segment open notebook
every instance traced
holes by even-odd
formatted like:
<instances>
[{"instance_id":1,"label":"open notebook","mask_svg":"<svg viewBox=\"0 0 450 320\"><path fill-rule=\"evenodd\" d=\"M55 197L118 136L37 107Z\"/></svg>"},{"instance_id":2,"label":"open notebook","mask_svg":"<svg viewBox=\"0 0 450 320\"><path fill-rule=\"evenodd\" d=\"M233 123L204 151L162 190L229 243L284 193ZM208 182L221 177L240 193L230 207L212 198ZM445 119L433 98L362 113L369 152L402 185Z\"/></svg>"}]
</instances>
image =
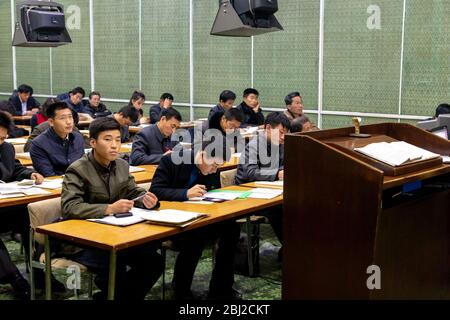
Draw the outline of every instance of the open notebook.
<instances>
[{"instance_id":1,"label":"open notebook","mask_svg":"<svg viewBox=\"0 0 450 320\"><path fill-rule=\"evenodd\" d=\"M98 219L88 219L88 221L117 226L127 226L146 221L154 224L178 227L184 227L194 222L207 216L206 214L177 210L167 209L158 211L154 210L149 210L137 208L134 207L131 211L133 215L128 217L118 218L110 216Z\"/></svg>"},{"instance_id":2,"label":"open notebook","mask_svg":"<svg viewBox=\"0 0 450 320\"><path fill-rule=\"evenodd\" d=\"M373 143L361 148L355 148L355 151L362 153L368 156L378 160L386 163L392 166L399 166L407 163L413 161L427 160L441 156L403 141L397 141L395 142L385 142Z\"/></svg>"}]
</instances>

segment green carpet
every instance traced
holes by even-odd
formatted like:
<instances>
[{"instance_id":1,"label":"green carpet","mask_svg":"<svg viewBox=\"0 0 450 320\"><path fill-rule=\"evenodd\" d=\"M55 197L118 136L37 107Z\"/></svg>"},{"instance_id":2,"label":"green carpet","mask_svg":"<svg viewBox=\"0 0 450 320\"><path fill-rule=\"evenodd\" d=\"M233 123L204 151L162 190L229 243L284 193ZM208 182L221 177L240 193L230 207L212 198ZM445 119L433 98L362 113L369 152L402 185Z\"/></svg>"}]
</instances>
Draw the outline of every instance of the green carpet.
<instances>
[{"instance_id":1,"label":"green carpet","mask_svg":"<svg viewBox=\"0 0 450 320\"><path fill-rule=\"evenodd\" d=\"M277 260L277 253L280 245L273 233L269 224L262 224L260 235L260 271L258 277L249 277L235 274L235 288L241 292L245 300L274 300L281 299L281 264ZM202 258L197 267L192 287L194 294L201 298L206 296L212 269L212 251L210 246L205 249ZM25 270L24 256L20 251L20 244L14 241L12 241L9 234L3 234L1 237L8 249L12 259L24 276L28 279L29 275ZM166 299L171 299L172 293L170 288L170 284L172 279L174 262L176 257L176 252L168 250L166 260L166 275L165 279L166 287ZM161 294L162 276L149 293L146 299L155 300L161 299ZM14 300L12 288L8 285L0 285L0 300ZM82 273L80 294L80 299L87 299L88 278L87 274ZM70 290L66 290L66 292L52 295L54 299L75 299L74 292ZM56 270L54 273L56 278L63 283L67 283L68 275L65 270ZM37 299L44 299L44 293L38 292ZM94 292L97 290L94 285Z\"/></svg>"}]
</instances>

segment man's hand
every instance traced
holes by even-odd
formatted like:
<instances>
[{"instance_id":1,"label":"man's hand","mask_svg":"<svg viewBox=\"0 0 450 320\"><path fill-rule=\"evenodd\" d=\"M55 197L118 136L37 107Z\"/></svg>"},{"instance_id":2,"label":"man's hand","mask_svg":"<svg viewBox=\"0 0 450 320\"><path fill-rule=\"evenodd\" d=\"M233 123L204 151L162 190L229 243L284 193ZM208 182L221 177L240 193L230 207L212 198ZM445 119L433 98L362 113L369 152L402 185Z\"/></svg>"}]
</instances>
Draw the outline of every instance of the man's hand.
<instances>
[{"instance_id":1,"label":"man's hand","mask_svg":"<svg viewBox=\"0 0 450 320\"><path fill-rule=\"evenodd\" d=\"M41 185L44 180L44 178L41 174L37 173L32 173L31 175L31 179L34 180L35 180L35 184L39 185L40 183Z\"/></svg>"},{"instance_id":2,"label":"man's hand","mask_svg":"<svg viewBox=\"0 0 450 320\"><path fill-rule=\"evenodd\" d=\"M188 198L199 197L203 196L207 191L205 186L203 185L195 185L195 186L188 190L187 195Z\"/></svg>"},{"instance_id":3,"label":"man's hand","mask_svg":"<svg viewBox=\"0 0 450 320\"><path fill-rule=\"evenodd\" d=\"M278 173L278 179L280 180L284 180L284 170L280 170Z\"/></svg>"},{"instance_id":4,"label":"man's hand","mask_svg":"<svg viewBox=\"0 0 450 320\"><path fill-rule=\"evenodd\" d=\"M156 196L152 193L148 192L147 193L143 199L143 203L144 205L147 209L151 209L157 204L158 200Z\"/></svg>"},{"instance_id":5,"label":"man's hand","mask_svg":"<svg viewBox=\"0 0 450 320\"><path fill-rule=\"evenodd\" d=\"M252 109L255 113L259 112L260 108L260 103L258 102L256 106Z\"/></svg>"},{"instance_id":6,"label":"man's hand","mask_svg":"<svg viewBox=\"0 0 450 320\"><path fill-rule=\"evenodd\" d=\"M164 156L172 153L173 151L174 150L170 150L166 151L163 155Z\"/></svg>"},{"instance_id":7,"label":"man's hand","mask_svg":"<svg viewBox=\"0 0 450 320\"><path fill-rule=\"evenodd\" d=\"M105 215L112 215L116 213L122 213L131 211L133 207L134 202L130 200L122 199L121 199L112 204L108 205L106 211L105 210Z\"/></svg>"}]
</instances>

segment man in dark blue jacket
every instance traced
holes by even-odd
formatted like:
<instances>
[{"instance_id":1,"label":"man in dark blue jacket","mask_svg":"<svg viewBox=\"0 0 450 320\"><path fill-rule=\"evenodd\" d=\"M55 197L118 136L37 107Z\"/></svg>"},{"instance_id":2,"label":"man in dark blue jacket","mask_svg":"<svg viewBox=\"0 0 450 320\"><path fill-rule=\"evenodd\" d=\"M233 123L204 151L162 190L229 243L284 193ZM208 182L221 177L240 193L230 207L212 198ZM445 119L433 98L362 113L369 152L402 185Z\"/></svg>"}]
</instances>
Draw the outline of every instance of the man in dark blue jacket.
<instances>
[{"instance_id":1,"label":"man in dark blue jacket","mask_svg":"<svg viewBox=\"0 0 450 320\"><path fill-rule=\"evenodd\" d=\"M25 84L21 84L17 90L17 94L12 96L10 99L11 102L14 106L15 111L14 115L17 116L31 115L39 111L39 106L40 106L39 102L32 97L33 89L29 86Z\"/></svg>"},{"instance_id":2,"label":"man in dark blue jacket","mask_svg":"<svg viewBox=\"0 0 450 320\"><path fill-rule=\"evenodd\" d=\"M234 277L234 257L237 243L239 239L239 228L235 221L226 221L191 231L175 240L180 249L175 265L173 283L176 299L192 299L191 286L195 270L207 240L219 238L216 254L216 262L213 270L209 288L209 297L213 299L219 298L224 299L240 299L240 294L233 289ZM215 147L210 154L205 151L211 149L210 142L206 142L201 146L192 150L186 150L176 151L162 158L153 178L150 191L156 195L159 200L174 201L185 201L191 198L202 196L209 190L220 188L220 179L218 169L230 156L224 144L219 148ZM180 164L176 164L181 159L185 160Z\"/></svg>"},{"instance_id":3,"label":"man in dark blue jacket","mask_svg":"<svg viewBox=\"0 0 450 320\"><path fill-rule=\"evenodd\" d=\"M165 154L169 154L176 143L171 141L172 134L180 127L180 123L182 119L180 113L176 110L172 108L167 109L163 109L160 120L157 123L144 128L135 137L132 147L132 152L130 158L131 165L157 164Z\"/></svg>"},{"instance_id":4,"label":"man in dark blue jacket","mask_svg":"<svg viewBox=\"0 0 450 320\"><path fill-rule=\"evenodd\" d=\"M78 113L84 113L84 109L85 105L83 102L83 98L85 97L85 91L82 87L77 87L68 93L68 97L65 95L61 95L57 98L67 103L72 109Z\"/></svg>"},{"instance_id":5,"label":"man in dark blue jacket","mask_svg":"<svg viewBox=\"0 0 450 320\"><path fill-rule=\"evenodd\" d=\"M160 118L162 110L167 109L171 107L174 99L173 95L169 93L163 93L160 98L160 100L159 104L155 105L153 105L150 109L149 115L150 117L150 124L154 124L158 122Z\"/></svg>"},{"instance_id":6,"label":"man in dark blue jacket","mask_svg":"<svg viewBox=\"0 0 450 320\"><path fill-rule=\"evenodd\" d=\"M6 183L15 181L19 181L23 179L34 179L38 184L43 182L43 177L34 171L26 168L19 163L15 158L15 150L13 146L5 141L7 137L9 128L12 126L12 121L7 113L0 111L0 180ZM7 283L11 284L17 296L22 299L29 299L30 291L28 284L10 258L7 249L0 238L0 283ZM0 232L7 232L11 231L20 233L26 249L29 240L28 235L29 223L28 212L26 206L16 206L0 209L1 222L0 225ZM26 250L27 256L30 250Z\"/></svg>"},{"instance_id":7,"label":"man in dark blue jacket","mask_svg":"<svg viewBox=\"0 0 450 320\"><path fill-rule=\"evenodd\" d=\"M73 132L74 124L72 110L65 102L57 102L49 106L46 111L50 128L34 139L31 144L30 155L35 169L44 176L52 176L63 175L70 164L79 159L84 155L84 141L81 133Z\"/></svg>"}]
</instances>

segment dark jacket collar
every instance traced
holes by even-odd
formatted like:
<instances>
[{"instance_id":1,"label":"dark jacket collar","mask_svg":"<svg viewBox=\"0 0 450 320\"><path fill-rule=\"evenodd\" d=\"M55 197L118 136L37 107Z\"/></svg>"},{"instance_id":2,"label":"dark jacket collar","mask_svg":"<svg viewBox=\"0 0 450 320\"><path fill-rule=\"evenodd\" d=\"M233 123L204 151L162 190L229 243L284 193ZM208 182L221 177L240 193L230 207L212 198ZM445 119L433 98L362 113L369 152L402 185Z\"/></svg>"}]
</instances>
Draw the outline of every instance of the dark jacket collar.
<instances>
[{"instance_id":1,"label":"dark jacket collar","mask_svg":"<svg viewBox=\"0 0 450 320\"><path fill-rule=\"evenodd\" d=\"M111 162L109 167L105 167L96 161L93 153L96 152L93 150L89 152L87 156L88 160L92 163L98 172L102 173L106 173L115 172L117 165L115 160Z\"/></svg>"},{"instance_id":2,"label":"dark jacket collar","mask_svg":"<svg viewBox=\"0 0 450 320\"><path fill-rule=\"evenodd\" d=\"M53 128L54 127L50 127L48 130L48 133L51 138L56 141L60 143L61 143L66 139L63 139L59 136L56 133ZM75 139L75 135L73 133L73 132L68 134L68 138L69 142L73 142L73 140Z\"/></svg>"}]
</instances>

